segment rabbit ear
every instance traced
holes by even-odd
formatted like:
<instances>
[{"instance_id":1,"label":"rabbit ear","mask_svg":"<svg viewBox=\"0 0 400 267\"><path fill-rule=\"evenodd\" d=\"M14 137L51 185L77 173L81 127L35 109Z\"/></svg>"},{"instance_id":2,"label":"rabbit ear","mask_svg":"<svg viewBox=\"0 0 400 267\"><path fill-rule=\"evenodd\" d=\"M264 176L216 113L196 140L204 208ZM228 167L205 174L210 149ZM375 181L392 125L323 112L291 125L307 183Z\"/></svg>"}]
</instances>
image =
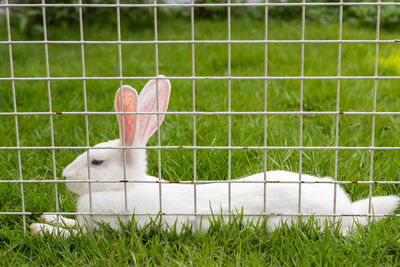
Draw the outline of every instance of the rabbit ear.
<instances>
[{"instance_id":1,"label":"rabbit ear","mask_svg":"<svg viewBox=\"0 0 400 267\"><path fill-rule=\"evenodd\" d=\"M140 93L139 98L139 105L138 110L141 112L163 112L167 111L171 87L170 83L168 79L159 79L157 80L150 80L144 87ZM159 125L157 125L157 114L140 114L138 117L138 134L137 139L139 145L146 145L148 140L162 123L165 116L165 114L159 114ZM158 106L157 103L157 88L158 90ZM165 77L160 75L159 77Z\"/></svg>"},{"instance_id":2,"label":"rabbit ear","mask_svg":"<svg viewBox=\"0 0 400 267\"><path fill-rule=\"evenodd\" d=\"M123 109L121 103L121 89L118 89L115 99L115 112L136 112L137 110L138 95L135 89L125 84L122 88L122 97ZM122 117L122 114L118 114L117 117L119 125L120 133L120 137L122 144L127 146L131 146L135 139L137 115L131 114L124 114ZM122 118L124 123L122 128ZM124 135L122 130L124 129ZM122 141L124 137L124 143Z\"/></svg>"}]
</instances>

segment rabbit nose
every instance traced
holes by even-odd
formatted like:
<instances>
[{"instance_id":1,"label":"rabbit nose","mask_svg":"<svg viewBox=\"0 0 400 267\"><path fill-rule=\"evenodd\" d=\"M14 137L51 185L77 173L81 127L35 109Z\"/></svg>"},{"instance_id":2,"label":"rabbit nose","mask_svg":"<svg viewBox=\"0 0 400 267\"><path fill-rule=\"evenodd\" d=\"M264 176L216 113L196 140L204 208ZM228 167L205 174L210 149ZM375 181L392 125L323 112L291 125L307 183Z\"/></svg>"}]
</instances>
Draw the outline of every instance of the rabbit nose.
<instances>
[{"instance_id":1,"label":"rabbit nose","mask_svg":"<svg viewBox=\"0 0 400 267\"><path fill-rule=\"evenodd\" d=\"M67 172L64 170L62 173L62 178L67 179L68 175L69 176Z\"/></svg>"}]
</instances>

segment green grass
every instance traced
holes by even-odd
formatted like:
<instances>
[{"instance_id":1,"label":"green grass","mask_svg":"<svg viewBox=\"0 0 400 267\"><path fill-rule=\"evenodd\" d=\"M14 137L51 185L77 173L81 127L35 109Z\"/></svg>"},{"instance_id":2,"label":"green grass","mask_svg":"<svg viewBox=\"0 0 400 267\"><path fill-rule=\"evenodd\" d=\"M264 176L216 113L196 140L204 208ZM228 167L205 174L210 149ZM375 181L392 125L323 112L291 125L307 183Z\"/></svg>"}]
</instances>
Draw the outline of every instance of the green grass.
<instances>
[{"instance_id":1,"label":"green grass","mask_svg":"<svg viewBox=\"0 0 400 267\"><path fill-rule=\"evenodd\" d=\"M179 235L162 231L155 226L150 231L137 229L134 224L121 234L102 228L99 232L66 240L49 237L42 238L23 233L22 217L0 215L0 263L8 266L19 264L49 265L128 264L259 265L263 264L286 265L395 265L400 259L400 221L396 218L387 218L348 237L343 237L329 230L320 231L308 226L292 227L268 233L262 225L252 228L241 225L240 218L228 225L215 224L208 233L187 233ZM85 45L86 76L119 76L118 45ZM268 49L268 75L273 76L300 76L300 44L269 44ZM264 74L264 44L232 44L232 76L255 76ZM372 111L374 80L342 80L339 100L341 111ZM155 76L155 45L138 45L122 45L123 76ZM305 75L337 75L338 44L305 44ZM342 75L374 75L375 44L342 44ZM49 44L50 76L77 77L82 75L80 45ZM191 76L191 44L161 44L159 48L159 73L169 76ZM13 45L14 73L16 77L42 77L46 75L44 45ZM267 106L269 111L298 111L300 106L300 80L271 80L267 82L268 90ZM305 111L336 111L336 80L305 80L304 85L304 100L303 107ZM196 75L203 76L227 75L227 44L195 44ZM232 111L264 111L264 81L244 80L232 80ZM332 146L335 142L335 115L308 115L303 117L303 146ZM198 80L196 84L196 111L226 111L228 107L228 82L217 80ZM264 142L264 116L232 115L232 146L262 146ZM271 146L299 146L299 115L268 115L267 143ZM339 146L370 146L371 140L372 116L339 116ZM200 115L196 117L197 146L228 146L228 117L224 115L215 116ZM50 81L52 106L53 111L83 111L83 81ZM48 111L47 81L15 81L17 111ZM51 144L49 116L18 116L20 146L47 146ZM369 180L370 151L347 150L338 152L338 180ZM78 146L86 144L84 117L71 116L53 116L55 146ZM162 177L171 180L191 180L193 176L193 150L162 150ZM228 179L228 152L224 150L198 150L197 155L197 178L203 180ZM193 117L189 115L168 115L162 127L161 135L162 145L193 145ZM53 179L52 152L43 150L21 150L21 171L24 179ZM93 111L112 111L115 91L120 81L90 80L87 84L88 110ZM55 211L55 187L49 184L24 184L25 211ZM319 176L334 176L334 150L305 150L303 154L302 172ZM233 150L232 155L232 177L241 177L263 171L263 150ZM400 151L375 151L374 156L374 180L398 180L400 176ZM400 117L376 115L375 146L400 146ZM400 111L400 82L396 80L377 80L376 111ZM89 116L90 145L119 137L115 116ZM192 82L188 80L173 80L169 111L192 111ZM398 44L391 43L379 45L379 75L400 75L399 63L400 57ZM267 156L267 170L281 169L299 171L299 152L295 150L270 150ZM159 21L159 40L177 40L190 39L190 20ZM264 23L235 18L232 22L232 39L263 39ZM196 21L195 30L197 39L223 40L227 38L226 21ZM21 193L19 184L0 184L0 211L21 211ZM301 22L271 22L269 29L269 39L300 39ZM0 179L19 179L17 152L12 150L0 150ZM15 122L13 116L0 116L0 147L16 146ZM338 25L320 25L306 23L306 39L338 39ZM85 40L116 40L116 30L110 26L85 25ZM344 23L343 39L375 39L375 29L359 28ZM0 80L0 112L13 112L11 82ZM49 40L79 40L79 28L56 28L49 25ZM60 211L74 211L76 196L69 192L64 185L58 185L58 196ZM55 154L56 164L56 177L60 176L62 169L83 151L57 150ZM122 40L152 40L154 36L151 27L132 32L122 24ZM0 77L10 77L8 45L0 45ZM346 185L345 189L354 200L368 196L368 185ZM400 187L395 185L373 185L373 195L400 194ZM152 149L149 153L149 173L157 176L157 152ZM124 84L129 84L140 90L146 81L124 80ZM0 23L0 40L7 40L4 18ZM13 27L12 40L24 40L28 39ZM380 39L399 39L394 32L382 32ZM38 220L38 216L26 216L28 225ZM156 139L152 138L149 145L157 145Z\"/></svg>"}]
</instances>

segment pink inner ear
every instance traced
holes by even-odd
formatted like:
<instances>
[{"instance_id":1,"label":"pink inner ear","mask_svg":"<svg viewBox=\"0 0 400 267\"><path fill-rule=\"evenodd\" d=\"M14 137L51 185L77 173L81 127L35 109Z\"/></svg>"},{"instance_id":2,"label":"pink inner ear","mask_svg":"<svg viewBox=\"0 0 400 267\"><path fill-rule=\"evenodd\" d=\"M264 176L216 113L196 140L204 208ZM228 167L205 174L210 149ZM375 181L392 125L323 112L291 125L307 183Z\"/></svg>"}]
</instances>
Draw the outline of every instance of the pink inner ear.
<instances>
[{"instance_id":1,"label":"pink inner ear","mask_svg":"<svg viewBox=\"0 0 400 267\"><path fill-rule=\"evenodd\" d=\"M124 86L123 89L123 109L121 109L121 99L120 90L118 90L115 101L115 108L117 112L137 112L137 94L135 90ZM124 114L123 116L118 114L117 116L119 124L121 141L123 136L122 131L122 117L124 120L124 137L125 145L129 146L132 145L135 138L136 124L136 115L132 114Z\"/></svg>"},{"instance_id":2,"label":"pink inner ear","mask_svg":"<svg viewBox=\"0 0 400 267\"><path fill-rule=\"evenodd\" d=\"M140 94L139 107L139 112L157 112L157 102L156 85L156 81L152 79L145 87ZM157 114L151 115L139 115L139 136L143 144L146 144L148 140L157 129L158 128L157 119ZM170 91L170 85L168 80L159 80L158 89L158 112L164 112L167 110L168 106ZM164 121L165 114L159 114L159 125Z\"/></svg>"}]
</instances>

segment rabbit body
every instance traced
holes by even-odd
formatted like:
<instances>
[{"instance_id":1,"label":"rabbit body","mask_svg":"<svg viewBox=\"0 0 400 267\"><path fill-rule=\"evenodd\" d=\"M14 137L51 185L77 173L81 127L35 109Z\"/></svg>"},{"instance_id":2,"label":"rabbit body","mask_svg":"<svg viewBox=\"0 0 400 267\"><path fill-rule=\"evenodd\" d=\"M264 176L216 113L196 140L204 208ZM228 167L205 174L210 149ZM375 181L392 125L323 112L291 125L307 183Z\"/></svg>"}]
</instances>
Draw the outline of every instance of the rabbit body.
<instances>
[{"instance_id":1,"label":"rabbit body","mask_svg":"<svg viewBox=\"0 0 400 267\"><path fill-rule=\"evenodd\" d=\"M194 214L194 186L189 184L162 183L162 212L166 214L162 218L164 226L172 226L176 222L178 232L184 224L197 229L207 230L210 221L203 216L179 215L175 214ZM159 183L133 183L127 185L127 209L130 214L135 213L135 219L139 226L144 226L150 222L150 216L154 221L159 211ZM333 214L334 192L334 185L325 183L307 183L301 185L301 214L317 214ZM267 183L266 188L266 213L279 214L298 214L299 185L294 183ZM260 183L231 183L231 206L234 213L241 212L255 214L263 212L264 202L264 185ZM229 213L228 194L228 184L214 183L212 184L200 184L196 186L197 196L197 214L224 214ZM92 193L92 212L97 213L125 213L124 203L125 195L123 190ZM352 202L342 187L337 186L336 209L336 214L367 214L369 205L368 199L363 200L364 203ZM394 210L398 204L399 198L395 196L372 197L373 211L377 214L385 214ZM300 174L286 171L270 171L266 173L267 181L290 181L297 182ZM104 221L110 224L112 228L119 229L119 220L126 222L132 218L129 216L121 217L100 215L96 215L92 217L97 222ZM296 217L284 216L270 216L267 221L267 229L273 231L283 221L291 222L296 221ZM79 198L77 207L79 212L90 212L89 195L85 194ZM343 233L353 226L354 220L352 216L341 217L341 224ZM264 181L264 172L236 180L239 181ZM332 181L332 178L319 178L303 174L300 178L304 181ZM82 225L88 220L88 216L77 216ZM153 181L158 181L158 178L147 176L142 180ZM363 224L368 222L364 216L357 220ZM260 216L249 216L249 220L258 219ZM317 217L321 222L325 217Z\"/></svg>"},{"instance_id":2,"label":"rabbit body","mask_svg":"<svg viewBox=\"0 0 400 267\"><path fill-rule=\"evenodd\" d=\"M301 175L301 181L314 182L299 185L300 174L286 171L270 171L249 176L231 183L231 204L229 208L229 184L223 183L197 184L196 189L196 204L194 198L195 190L194 184L164 183L157 183L158 178L146 175L147 164L145 146L148 140L164 120L165 113L156 115L156 111L166 112L168 105L170 90L169 80L161 78L149 81L138 96L137 91L127 85L118 90L115 99L115 108L119 124L120 138L100 144L79 156L65 168L62 175L67 180L66 185L73 192L79 195L77 206L78 216L76 221L62 217L62 226L73 226L77 224L85 229L94 226L91 221L108 223L112 228L119 229L120 223L129 221L133 216L123 214L135 214L134 218L140 227L159 217L159 212L162 211L162 223L164 227L176 225L179 232L185 224L196 230L209 228L209 214L245 213L248 220L258 220L260 213L277 214L268 217L267 228L272 231L284 221L290 223L298 221L298 217L293 215L299 212L299 193L301 192L300 213L306 215L328 215L334 213L334 203L335 185L331 183L332 178L320 178L304 174ZM370 212L377 214L387 214L394 211L399 204L400 197L394 196L372 197L371 208L369 198L353 202L341 186L336 185L336 214L348 215L341 217L341 229L344 234L353 227L355 220L364 225L368 222L367 217L353 217L352 215L366 214ZM56 228L47 224L35 223L30 226L33 233L54 232ZM53 215L45 215L41 218L46 222L54 224L57 218ZM330 216L317 216L318 221L321 222ZM61 229L61 234L68 237L69 231ZM86 183L89 178L96 182ZM264 179L273 182L264 184ZM122 111L131 113L122 115ZM142 114L132 114L138 111ZM162 205L160 211L160 196ZM302 220L308 220L307 216Z\"/></svg>"}]
</instances>

